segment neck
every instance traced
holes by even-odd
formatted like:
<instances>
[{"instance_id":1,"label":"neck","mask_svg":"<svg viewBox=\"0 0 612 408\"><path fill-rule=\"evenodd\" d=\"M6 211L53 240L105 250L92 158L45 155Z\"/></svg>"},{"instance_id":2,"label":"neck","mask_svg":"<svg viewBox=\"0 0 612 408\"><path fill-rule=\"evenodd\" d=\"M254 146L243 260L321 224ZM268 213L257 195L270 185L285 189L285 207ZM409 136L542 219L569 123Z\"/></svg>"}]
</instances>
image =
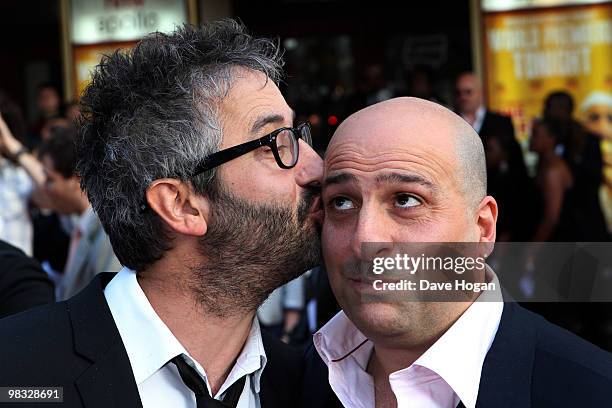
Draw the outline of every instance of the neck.
<instances>
[{"instance_id":1,"label":"neck","mask_svg":"<svg viewBox=\"0 0 612 408\"><path fill-rule=\"evenodd\" d=\"M375 377L382 376L382 378L388 378L392 373L411 366L434 342L419 347L403 348L395 348L387 347L375 344L373 351L368 364L368 372Z\"/></svg>"},{"instance_id":2,"label":"neck","mask_svg":"<svg viewBox=\"0 0 612 408\"><path fill-rule=\"evenodd\" d=\"M176 285L184 278L185 270L180 273L170 273L171 269L156 267L152 267L144 271L138 273L138 282L153 308L161 319L194 359L204 367L213 395L217 393L230 372L233 365L245 343L253 322L255 311L226 317L218 317L206 312L198 303L193 293L182 285Z\"/></svg>"},{"instance_id":3,"label":"neck","mask_svg":"<svg viewBox=\"0 0 612 408\"><path fill-rule=\"evenodd\" d=\"M384 375L386 379L392 373L409 367L429 349L456 322L473 302L455 302L453 308L435 308L428 311L437 317L434 321L429 321L410 329L406 329L404 334L390 337L367 336L374 342L374 350L370 358L368 369L373 376Z\"/></svg>"},{"instance_id":4,"label":"neck","mask_svg":"<svg viewBox=\"0 0 612 408\"><path fill-rule=\"evenodd\" d=\"M90 207L89 202L85 202L87 203L80 203L80 204L77 211L78 211L79 216L83 215Z\"/></svg>"},{"instance_id":5,"label":"neck","mask_svg":"<svg viewBox=\"0 0 612 408\"><path fill-rule=\"evenodd\" d=\"M80 216L84 214L91 206L86 194L83 191L79 190L79 195L75 202L75 212Z\"/></svg>"}]
</instances>

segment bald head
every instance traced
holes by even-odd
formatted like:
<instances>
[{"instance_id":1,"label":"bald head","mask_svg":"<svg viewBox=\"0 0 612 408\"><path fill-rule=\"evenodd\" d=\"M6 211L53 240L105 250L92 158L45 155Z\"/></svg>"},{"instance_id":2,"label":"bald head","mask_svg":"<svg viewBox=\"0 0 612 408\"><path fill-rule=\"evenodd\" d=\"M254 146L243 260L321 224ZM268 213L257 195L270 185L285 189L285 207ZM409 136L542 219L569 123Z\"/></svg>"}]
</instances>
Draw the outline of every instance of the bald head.
<instances>
[{"instance_id":1,"label":"bald head","mask_svg":"<svg viewBox=\"0 0 612 408\"><path fill-rule=\"evenodd\" d=\"M341 124L330 141L326 158L327 166L338 160L333 156L340 150L348 148L362 151L366 162L379 154L387 157L395 162L394 151L405 156L406 160L414 162L414 167L427 173L434 179L447 177L456 188L461 191L470 206L477 205L486 194L486 170L484 150L481 140L472 127L456 114L441 105L425 100L417 98L402 97L389 100L368 107L352 115ZM386 165L383 159L381 165Z\"/></svg>"}]
</instances>

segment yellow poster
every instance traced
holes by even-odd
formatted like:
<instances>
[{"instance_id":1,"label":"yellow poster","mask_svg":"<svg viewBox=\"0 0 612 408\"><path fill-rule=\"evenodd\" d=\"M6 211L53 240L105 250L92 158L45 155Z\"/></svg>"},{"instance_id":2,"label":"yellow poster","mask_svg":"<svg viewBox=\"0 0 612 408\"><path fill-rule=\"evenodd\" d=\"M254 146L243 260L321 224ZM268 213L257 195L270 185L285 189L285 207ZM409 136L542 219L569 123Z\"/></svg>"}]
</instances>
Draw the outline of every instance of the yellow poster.
<instances>
[{"instance_id":1,"label":"yellow poster","mask_svg":"<svg viewBox=\"0 0 612 408\"><path fill-rule=\"evenodd\" d=\"M602 153L606 166L604 170L606 185L602 190L602 204L612 227L612 1L604 4L490 13L483 14L484 30L485 83L489 108L512 115L518 138L522 141L528 140L531 121L542 114L544 100L550 92L561 90L571 93L575 102L575 116L602 138Z\"/></svg>"}]
</instances>

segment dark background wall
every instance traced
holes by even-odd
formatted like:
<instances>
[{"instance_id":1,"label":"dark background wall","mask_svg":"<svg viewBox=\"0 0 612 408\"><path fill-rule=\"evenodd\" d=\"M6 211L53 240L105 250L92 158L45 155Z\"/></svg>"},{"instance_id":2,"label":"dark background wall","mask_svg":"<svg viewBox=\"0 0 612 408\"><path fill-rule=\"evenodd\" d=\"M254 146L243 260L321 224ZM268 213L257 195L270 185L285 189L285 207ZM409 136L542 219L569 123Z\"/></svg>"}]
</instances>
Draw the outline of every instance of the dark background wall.
<instances>
[{"instance_id":1,"label":"dark background wall","mask_svg":"<svg viewBox=\"0 0 612 408\"><path fill-rule=\"evenodd\" d=\"M0 88L6 91L22 108L26 116L30 117L33 113L36 88L41 82L50 81L56 82L61 87L62 74L61 55L61 32L58 0L1 0L0 5Z\"/></svg>"}]
</instances>

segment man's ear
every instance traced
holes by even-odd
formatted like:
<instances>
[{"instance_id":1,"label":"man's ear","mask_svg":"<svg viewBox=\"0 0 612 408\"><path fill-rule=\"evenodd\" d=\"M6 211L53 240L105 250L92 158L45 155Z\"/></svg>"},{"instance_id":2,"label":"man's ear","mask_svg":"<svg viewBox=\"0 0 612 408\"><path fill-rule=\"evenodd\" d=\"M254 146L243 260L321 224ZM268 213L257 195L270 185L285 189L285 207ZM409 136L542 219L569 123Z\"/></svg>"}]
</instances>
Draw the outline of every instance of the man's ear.
<instances>
[{"instance_id":1,"label":"man's ear","mask_svg":"<svg viewBox=\"0 0 612 408\"><path fill-rule=\"evenodd\" d=\"M480 242L489 242L494 243L496 238L496 224L498 213L498 207L495 199L491 196L486 196L480 203L476 212L478 226L480 231Z\"/></svg>"},{"instance_id":2,"label":"man's ear","mask_svg":"<svg viewBox=\"0 0 612 408\"><path fill-rule=\"evenodd\" d=\"M146 199L151 209L159 215L173 231L184 235L201 236L205 234L207 229L210 211L210 204L207 198L194 193L192 188L186 183L176 179L168 178L155 180L149 187L146 192Z\"/></svg>"}]
</instances>

